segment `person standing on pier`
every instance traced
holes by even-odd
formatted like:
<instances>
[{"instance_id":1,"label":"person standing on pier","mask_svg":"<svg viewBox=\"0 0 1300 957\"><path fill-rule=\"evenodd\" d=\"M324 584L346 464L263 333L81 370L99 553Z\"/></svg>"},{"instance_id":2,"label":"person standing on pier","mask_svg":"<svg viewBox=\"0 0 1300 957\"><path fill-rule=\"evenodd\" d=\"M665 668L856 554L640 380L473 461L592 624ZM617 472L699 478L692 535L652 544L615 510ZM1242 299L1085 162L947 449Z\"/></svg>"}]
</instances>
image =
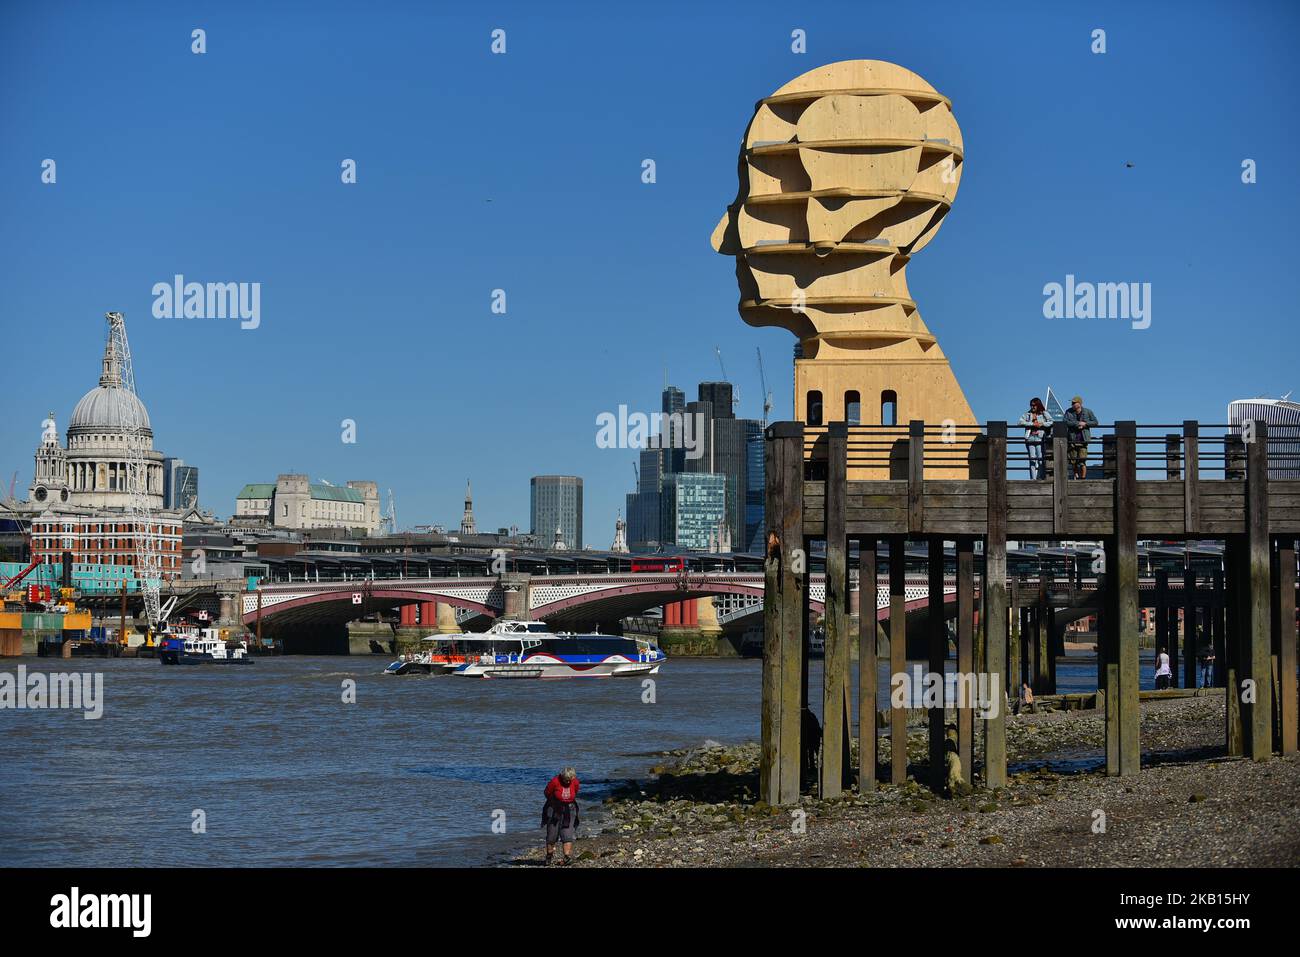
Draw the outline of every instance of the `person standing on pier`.
<instances>
[{"instance_id":1,"label":"person standing on pier","mask_svg":"<svg viewBox=\"0 0 1300 957\"><path fill-rule=\"evenodd\" d=\"M1172 676L1170 657L1162 647L1157 650L1155 677L1155 690L1163 690L1169 688Z\"/></svg>"},{"instance_id":2,"label":"person standing on pier","mask_svg":"<svg viewBox=\"0 0 1300 957\"><path fill-rule=\"evenodd\" d=\"M548 866L552 863L556 842L562 843L563 855L562 865L571 864L573 845L579 820L577 799L580 786L574 767L566 767L548 783L545 789L545 801L542 817L542 824L546 834L546 851L545 862Z\"/></svg>"},{"instance_id":3,"label":"person standing on pier","mask_svg":"<svg viewBox=\"0 0 1300 957\"><path fill-rule=\"evenodd\" d=\"M1094 412L1084 406L1082 397L1077 395L1072 398L1071 406L1064 414L1064 421L1067 427L1068 461L1074 478L1085 479L1087 472L1087 448L1091 438L1091 429L1099 424Z\"/></svg>"},{"instance_id":4,"label":"person standing on pier","mask_svg":"<svg viewBox=\"0 0 1300 957\"><path fill-rule=\"evenodd\" d=\"M1053 421L1051 414L1047 412L1041 399L1035 397L1030 400L1029 410L1021 415L1019 424L1025 427L1025 442L1028 455L1030 479L1045 479L1045 471L1043 441L1048 434Z\"/></svg>"}]
</instances>

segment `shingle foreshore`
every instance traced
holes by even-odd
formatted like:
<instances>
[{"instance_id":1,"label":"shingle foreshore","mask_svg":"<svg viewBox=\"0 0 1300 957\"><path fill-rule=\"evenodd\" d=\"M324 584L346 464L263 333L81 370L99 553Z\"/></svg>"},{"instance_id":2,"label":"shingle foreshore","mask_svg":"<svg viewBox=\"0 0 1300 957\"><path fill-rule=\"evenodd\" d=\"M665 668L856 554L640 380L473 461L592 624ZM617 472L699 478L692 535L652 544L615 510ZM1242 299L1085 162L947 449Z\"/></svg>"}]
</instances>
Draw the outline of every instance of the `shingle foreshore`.
<instances>
[{"instance_id":1,"label":"shingle foreshore","mask_svg":"<svg viewBox=\"0 0 1300 957\"><path fill-rule=\"evenodd\" d=\"M627 782L590 815L600 833L579 835L577 867L867 866L871 867L1110 866L1294 866L1300 863L1300 756L1255 762L1223 754L1224 704L1221 695L1143 702L1143 771L1133 778L1107 777L1101 767L1105 723L1098 712L1068 711L1008 716L1008 749L1012 770L1007 787L944 800L926 787L927 728L909 729L910 777L905 784L826 801L807 796L796 807L774 808L757 799L759 746L751 743L666 752L645 781ZM518 857L520 865L540 861L540 848ZM887 770L890 744L881 739L882 774Z\"/></svg>"}]
</instances>

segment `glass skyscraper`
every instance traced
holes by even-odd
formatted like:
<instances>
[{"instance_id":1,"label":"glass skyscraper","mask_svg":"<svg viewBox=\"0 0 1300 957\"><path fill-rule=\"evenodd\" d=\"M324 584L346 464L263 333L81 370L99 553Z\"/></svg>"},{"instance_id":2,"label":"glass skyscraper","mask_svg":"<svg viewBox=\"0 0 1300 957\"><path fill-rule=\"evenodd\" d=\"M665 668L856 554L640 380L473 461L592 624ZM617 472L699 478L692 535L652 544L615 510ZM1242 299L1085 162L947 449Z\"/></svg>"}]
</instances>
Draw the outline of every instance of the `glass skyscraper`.
<instances>
[{"instance_id":1,"label":"glass skyscraper","mask_svg":"<svg viewBox=\"0 0 1300 957\"><path fill-rule=\"evenodd\" d=\"M661 524L661 541L673 543L684 549L701 550L708 549L725 517L727 500L725 478L721 475L702 473L677 473L663 476L660 500Z\"/></svg>"},{"instance_id":2,"label":"glass skyscraper","mask_svg":"<svg viewBox=\"0 0 1300 957\"><path fill-rule=\"evenodd\" d=\"M744 420L747 426L746 451L745 539L737 544L737 550L743 549L750 552L762 553L765 548L765 440L761 423L754 420Z\"/></svg>"}]
</instances>

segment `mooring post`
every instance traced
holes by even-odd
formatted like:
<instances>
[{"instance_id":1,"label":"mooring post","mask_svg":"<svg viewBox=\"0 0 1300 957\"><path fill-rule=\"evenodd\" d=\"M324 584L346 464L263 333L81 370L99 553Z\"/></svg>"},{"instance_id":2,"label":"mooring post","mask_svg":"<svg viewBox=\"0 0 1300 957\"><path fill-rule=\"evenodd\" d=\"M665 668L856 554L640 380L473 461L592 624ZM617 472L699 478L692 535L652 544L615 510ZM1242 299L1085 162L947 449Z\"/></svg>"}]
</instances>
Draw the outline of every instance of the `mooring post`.
<instances>
[{"instance_id":1,"label":"mooring post","mask_svg":"<svg viewBox=\"0 0 1300 957\"><path fill-rule=\"evenodd\" d=\"M764 647L760 771L760 798L773 806L798 802L799 791L801 715L800 710L800 671L806 621L803 614L808 559L803 540L803 423L783 422L770 425L766 431L766 479L765 506L769 532L765 565Z\"/></svg>"},{"instance_id":2,"label":"mooring post","mask_svg":"<svg viewBox=\"0 0 1300 957\"><path fill-rule=\"evenodd\" d=\"M1106 570L1106 650L1108 654L1106 700L1107 716L1107 774L1126 776L1140 771L1140 722L1137 614L1138 605L1136 424L1131 421L1115 422L1116 472L1113 503L1114 533L1107 541Z\"/></svg>"},{"instance_id":3,"label":"mooring post","mask_svg":"<svg viewBox=\"0 0 1300 957\"><path fill-rule=\"evenodd\" d=\"M944 570L944 542L942 538L931 538L928 543L928 668L931 674L939 676L940 683L937 706L929 709L929 758L932 789L942 791L945 781L945 685L943 681L948 644L945 613Z\"/></svg>"},{"instance_id":4,"label":"mooring post","mask_svg":"<svg viewBox=\"0 0 1300 957\"><path fill-rule=\"evenodd\" d=\"M1278 719L1278 750L1284 755L1297 752L1299 694L1297 683L1296 572L1295 539L1290 536L1278 540L1275 555L1277 603L1273 617L1274 651L1278 662L1279 688L1277 709Z\"/></svg>"},{"instance_id":5,"label":"mooring post","mask_svg":"<svg viewBox=\"0 0 1300 957\"><path fill-rule=\"evenodd\" d=\"M848 426L844 423L830 423L827 433L827 474L825 500L825 643L824 647L820 794L823 799L840 797L849 761L849 665L847 541L845 526L847 483L847 444Z\"/></svg>"},{"instance_id":6,"label":"mooring post","mask_svg":"<svg viewBox=\"0 0 1300 957\"><path fill-rule=\"evenodd\" d=\"M985 614L983 622L985 658L983 664L994 699L984 721L985 764L984 783L987 788L1005 787L1007 780L1005 726L1007 663L1006 525L1007 487L1006 483L1007 427L1005 422L989 422L986 426L988 441L988 465L985 558L985 577L982 591Z\"/></svg>"},{"instance_id":7,"label":"mooring post","mask_svg":"<svg viewBox=\"0 0 1300 957\"><path fill-rule=\"evenodd\" d=\"M1263 760L1270 756L1272 749L1272 680L1269 581L1270 563L1268 497L1268 424L1259 420L1255 425L1254 439L1247 446L1246 491L1246 536L1247 590L1244 603L1247 619L1246 638L1240 680L1253 682L1254 700L1243 697L1243 726L1245 730L1247 754L1255 760Z\"/></svg>"},{"instance_id":8,"label":"mooring post","mask_svg":"<svg viewBox=\"0 0 1300 957\"><path fill-rule=\"evenodd\" d=\"M858 786L860 793L868 793L876 788L878 666L877 634L878 630L878 599L877 542L875 538L859 539L859 658L858 705L859 763Z\"/></svg>"},{"instance_id":9,"label":"mooring post","mask_svg":"<svg viewBox=\"0 0 1300 957\"><path fill-rule=\"evenodd\" d=\"M893 681L906 672L906 644L907 636L906 621L905 536L893 535L888 538L890 600L889 625L891 691ZM908 760L907 755L906 701L903 707L897 707L891 696L890 727L891 749L891 784L901 784L906 781Z\"/></svg>"},{"instance_id":10,"label":"mooring post","mask_svg":"<svg viewBox=\"0 0 1300 957\"><path fill-rule=\"evenodd\" d=\"M974 696L978 693L979 683L974 664L974 608L973 539L961 536L956 543L957 633L957 656L958 688L965 688L965 700L955 701L958 739L957 746L962 772L967 782L971 783L973 766Z\"/></svg>"}]
</instances>

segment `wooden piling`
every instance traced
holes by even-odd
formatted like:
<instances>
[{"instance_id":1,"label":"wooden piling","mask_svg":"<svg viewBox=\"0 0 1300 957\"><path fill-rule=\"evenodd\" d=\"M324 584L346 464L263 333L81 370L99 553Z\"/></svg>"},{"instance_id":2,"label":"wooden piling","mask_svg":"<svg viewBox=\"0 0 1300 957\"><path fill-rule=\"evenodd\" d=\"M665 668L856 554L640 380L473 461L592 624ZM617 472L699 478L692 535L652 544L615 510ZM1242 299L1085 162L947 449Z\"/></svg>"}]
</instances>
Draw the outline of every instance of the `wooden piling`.
<instances>
[{"instance_id":1,"label":"wooden piling","mask_svg":"<svg viewBox=\"0 0 1300 957\"><path fill-rule=\"evenodd\" d=\"M1224 558L1226 568L1225 611L1226 632L1223 664L1226 694L1225 723L1225 750L1229 756L1241 756L1245 754L1245 741L1241 707L1242 686L1240 681L1242 649L1245 643L1244 632L1243 597L1246 574L1244 535L1234 535L1225 540Z\"/></svg>"},{"instance_id":2,"label":"wooden piling","mask_svg":"<svg viewBox=\"0 0 1300 957\"><path fill-rule=\"evenodd\" d=\"M878 651L877 643L878 621L877 541L873 538L859 539L859 604L858 715L859 761L858 786L860 794L875 791L877 780L877 737Z\"/></svg>"},{"instance_id":3,"label":"wooden piling","mask_svg":"<svg viewBox=\"0 0 1300 957\"><path fill-rule=\"evenodd\" d=\"M928 543L928 611L927 620L928 642L928 670L933 675L944 676L948 641L947 637L944 602L944 541L940 538L931 538ZM944 686L941 682L937 706L929 709L929 760L932 789L942 791L945 781L945 715Z\"/></svg>"},{"instance_id":4,"label":"wooden piling","mask_svg":"<svg viewBox=\"0 0 1300 957\"><path fill-rule=\"evenodd\" d=\"M1199 651L1196 629L1197 607L1197 577L1189 554L1185 563L1183 589L1183 687L1188 688L1197 688L1197 659Z\"/></svg>"},{"instance_id":5,"label":"wooden piling","mask_svg":"<svg viewBox=\"0 0 1300 957\"><path fill-rule=\"evenodd\" d=\"M993 706L984 721L985 764L984 769L984 785L989 788L1005 787L1007 782L1005 729L1007 652L1006 535L1007 493L1006 475L1007 431L1006 422L988 422L986 429L988 440L988 463L985 559L985 577L982 591L984 603L985 660L983 666L994 692Z\"/></svg>"},{"instance_id":6,"label":"wooden piling","mask_svg":"<svg viewBox=\"0 0 1300 957\"><path fill-rule=\"evenodd\" d=\"M1214 687L1225 687L1227 661L1225 639L1225 625L1226 605L1224 579L1224 572L1222 568L1214 570L1212 587L1210 625L1212 646L1215 658L1212 676Z\"/></svg>"},{"instance_id":7,"label":"wooden piling","mask_svg":"<svg viewBox=\"0 0 1300 957\"><path fill-rule=\"evenodd\" d=\"M1055 422L1052 427L1052 454L1053 466L1051 476L1053 484L1052 504L1053 508L1053 531L1058 537L1068 535L1068 509L1067 481L1073 477L1071 467L1068 463L1066 426L1064 422Z\"/></svg>"},{"instance_id":8,"label":"wooden piling","mask_svg":"<svg viewBox=\"0 0 1300 957\"><path fill-rule=\"evenodd\" d=\"M1114 533L1107 541L1106 570L1107 689L1107 774L1125 776L1138 773L1140 766L1140 723L1137 612L1138 605L1136 424L1130 420L1115 423Z\"/></svg>"},{"instance_id":9,"label":"wooden piling","mask_svg":"<svg viewBox=\"0 0 1300 957\"><path fill-rule=\"evenodd\" d=\"M847 424L831 423L827 433L827 474L825 503L825 644L823 670L823 683L820 794L823 799L837 798L842 794L849 761L849 733L848 670L849 664L847 544L845 517L847 485Z\"/></svg>"},{"instance_id":10,"label":"wooden piling","mask_svg":"<svg viewBox=\"0 0 1300 957\"><path fill-rule=\"evenodd\" d=\"M1050 567L1046 572L1044 618L1046 673L1046 694L1057 694L1057 658L1064 655L1063 638L1057 627L1055 606L1053 600L1054 574Z\"/></svg>"},{"instance_id":11,"label":"wooden piling","mask_svg":"<svg viewBox=\"0 0 1300 957\"><path fill-rule=\"evenodd\" d=\"M968 537L960 537L956 543L957 634L957 669L960 685L968 690L968 701L957 701L956 718L958 737L958 753L963 774L969 784L972 779L974 745L974 702L969 699L969 692L978 690L978 677L975 673L974 638L974 612L973 541Z\"/></svg>"},{"instance_id":12,"label":"wooden piling","mask_svg":"<svg viewBox=\"0 0 1300 957\"><path fill-rule=\"evenodd\" d=\"M1039 582L1037 592L1037 603L1034 609L1033 632L1035 669L1033 686L1036 694L1045 694L1054 693L1050 687L1050 632L1047 628L1046 613L1048 602L1047 580L1040 564Z\"/></svg>"},{"instance_id":13,"label":"wooden piling","mask_svg":"<svg viewBox=\"0 0 1300 957\"><path fill-rule=\"evenodd\" d=\"M1278 662L1279 685L1277 702L1278 728L1276 747L1283 756L1297 751L1299 700L1297 680L1296 577L1295 539L1290 536L1278 540L1275 555L1277 602L1273 616L1274 653Z\"/></svg>"},{"instance_id":14,"label":"wooden piling","mask_svg":"<svg viewBox=\"0 0 1300 957\"><path fill-rule=\"evenodd\" d=\"M765 572L765 622L760 767L760 798L772 805L792 804L800 798L801 670L806 619L803 613L808 559L803 540L803 423L782 422L770 425L766 431L766 479L765 504L769 535Z\"/></svg>"},{"instance_id":15,"label":"wooden piling","mask_svg":"<svg viewBox=\"0 0 1300 957\"><path fill-rule=\"evenodd\" d=\"M1184 468L1184 530L1188 535L1193 534L1200 528L1199 463L1199 424L1192 420L1185 420L1183 424Z\"/></svg>"},{"instance_id":16,"label":"wooden piling","mask_svg":"<svg viewBox=\"0 0 1300 957\"><path fill-rule=\"evenodd\" d=\"M1255 422L1254 440L1247 445L1246 490L1246 533L1245 556L1247 578L1244 608L1246 614L1242 680L1254 681L1254 701L1243 700L1243 728L1245 732L1246 753L1255 760L1263 760L1270 756L1272 749L1272 706L1270 606L1269 593L1270 552L1269 543L1267 422Z\"/></svg>"},{"instance_id":17,"label":"wooden piling","mask_svg":"<svg viewBox=\"0 0 1300 957\"><path fill-rule=\"evenodd\" d=\"M1166 480L1173 481L1181 480L1182 476L1181 447L1183 438L1178 434L1170 433L1165 436Z\"/></svg>"},{"instance_id":18,"label":"wooden piling","mask_svg":"<svg viewBox=\"0 0 1300 957\"><path fill-rule=\"evenodd\" d=\"M907 519L909 535L919 536L924 530L924 421L912 419L909 423L908 454Z\"/></svg>"},{"instance_id":19,"label":"wooden piling","mask_svg":"<svg viewBox=\"0 0 1300 957\"><path fill-rule=\"evenodd\" d=\"M1010 590L1010 625L1008 667L1008 692L1013 699L1019 695L1024 678L1022 647L1022 627L1023 613L1020 604L1021 583L1019 577L1011 579Z\"/></svg>"},{"instance_id":20,"label":"wooden piling","mask_svg":"<svg viewBox=\"0 0 1300 957\"><path fill-rule=\"evenodd\" d=\"M891 691L894 683L906 672L906 623L905 536L894 535L889 537L889 577L890 599L889 626ZM891 707L890 716L891 757L891 783L903 784L907 777L907 751L906 708Z\"/></svg>"}]
</instances>

